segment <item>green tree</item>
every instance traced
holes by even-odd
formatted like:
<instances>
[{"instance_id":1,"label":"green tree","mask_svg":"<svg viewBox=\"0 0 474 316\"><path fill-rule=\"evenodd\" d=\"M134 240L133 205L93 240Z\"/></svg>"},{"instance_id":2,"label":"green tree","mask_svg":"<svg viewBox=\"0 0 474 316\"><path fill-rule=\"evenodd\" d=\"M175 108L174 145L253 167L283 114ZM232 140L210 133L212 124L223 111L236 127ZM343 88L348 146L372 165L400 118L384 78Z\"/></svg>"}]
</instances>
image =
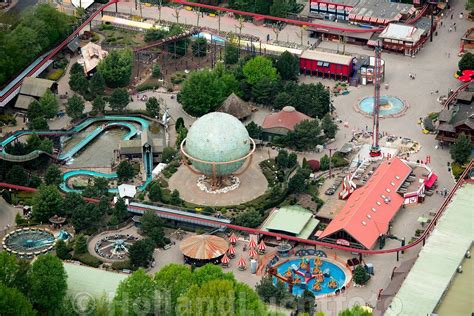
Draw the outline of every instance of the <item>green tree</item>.
<instances>
[{"instance_id":1,"label":"green tree","mask_svg":"<svg viewBox=\"0 0 474 316\"><path fill-rule=\"evenodd\" d=\"M75 242L74 254L77 256L88 252L87 247L87 241L86 237L82 234L80 234L77 238Z\"/></svg>"},{"instance_id":2,"label":"green tree","mask_svg":"<svg viewBox=\"0 0 474 316\"><path fill-rule=\"evenodd\" d=\"M305 177L303 173L302 174L301 169L299 169L293 177L289 179L288 186L288 191L291 193L301 193L305 191L306 189Z\"/></svg>"},{"instance_id":3,"label":"green tree","mask_svg":"<svg viewBox=\"0 0 474 316\"><path fill-rule=\"evenodd\" d=\"M37 310L42 313L52 313L61 306L66 294L67 286L66 280L67 276L62 263L60 259L49 254L38 256L33 263L30 271L28 275L29 287L29 298Z\"/></svg>"},{"instance_id":4,"label":"green tree","mask_svg":"<svg viewBox=\"0 0 474 316\"><path fill-rule=\"evenodd\" d=\"M255 13L257 13L265 15L269 15L270 11L270 7L272 3L272 1L262 0L256 0L255 3Z\"/></svg>"},{"instance_id":5,"label":"green tree","mask_svg":"<svg viewBox=\"0 0 474 316\"><path fill-rule=\"evenodd\" d=\"M470 160L471 156L472 148L469 137L467 136L463 133L461 133L456 140L453 145L451 145L450 149L450 153L453 160L457 163L462 165L462 164L466 163Z\"/></svg>"},{"instance_id":6,"label":"green tree","mask_svg":"<svg viewBox=\"0 0 474 316\"><path fill-rule=\"evenodd\" d=\"M281 54L277 60L276 65L277 70L283 80L296 80L299 72L299 58L292 54L287 51L285 51L285 52Z\"/></svg>"},{"instance_id":7,"label":"green tree","mask_svg":"<svg viewBox=\"0 0 474 316\"><path fill-rule=\"evenodd\" d=\"M161 158L162 162L167 163L171 162L174 158L177 153L177 151L175 148L171 147L165 147L163 150L162 156Z\"/></svg>"},{"instance_id":8,"label":"green tree","mask_svg":"<svg viewBox=\"0 0 474 316\"><path fill-rule=\"evenodd\" d=\"M186 39L179 40L171 43L167 45L168 52L174 54L178 57L181 57L185 55L189 46L190 40L189 38L184 38ZM185 32L184 28L180 25L175 23L170 27L169 33L168 31L168 36L173 36L181 34Z\"/></svg>"},{"instance_id":9,"label":"green tree","mask_svg":"<svg viewBox=\"0 0 474 316\"><path fill-rule=\"evenodd\" d=\"M29 128L33 130L48 130L49 128L49 126L47 120L43 117L37 117L30 121Z\"/></svg>"},{"instance_id":10,"label":"green tree","mask_svg":"<svg viewBox=\"0 0 474 316\"><path fill-rule=\"evenodd\" d=\"M155 247L163 247L167 243L164 232L163 228L163 224L161 220L154 212L148 211L141 217L140 221L142 225L142 229L145 235L153 241Z\"/></svg>"},{"instance_id":11,"label":"green tree","mask_svg":"<svg viewBox=\"0 0 474 316\"><path fill-rule=\"evenodd\" d=\"M79 74L84 74L84 69L82 65L76 62L71 67L70 71L70 75Z\"/></svg>"},{"instance_id":12,"label":"green tree","mask_svg":"<svg viewBox=\"0 0 474 316\"><path fill-rule=\"evenodd\" d=\"M230 43L226 42L224 53L224 63L227 65L233 65L237 63L239 59L239 50L238 46L232 43Z\"/></svg>"},{"instance_id":13,"label":"green tree","mask_svg":"<svg viewBox=\"0 0 474 316\"><path fill-rule=\"evenodd\" d=\"M150 238L146 238L136 241L129 249L129 256L131 264L135 267L148 267L153 258L154 242Z\"/></svg>"},{"instance_id":14,"label":"green tree","mask_svg":"<svg viewBox=\"0 0 474 316\"><path fill-rule=\"evenodd\" d=\"M181 264L169 264L158 271L155 275L155 281L157 290L160 296L168 297L170 300L158 300L159 307L159 311L158 315L168 315L167 312L170 306L174 307L177 305L177 301L180 296L187 292L189 288L193 278L191 270L189 267Z\"/></svg>"},{"instance_id":15,"label":"green tree","mask_svg":"<svg viewBox=\"0 0 474 316\"><path fill-rule=\"evenodd\" d=\"M261 214L253 208L248 209L248 210L240 212L234 219L234 224L238 225L251 228L255 228L259 226L263 220Z\"/></svg>"},{"instance_id":16,"label":"green tree","mask_svg":"<svg viewBox=\"0 0 474 316\"><path fill-rule=\"evenodd\" d=\"M178 117L177 121L176 119L175 127L175 131L178 132L180 128L185 127L184 119L182 117Z\"/></svg>"},{"instance_id":17,"label":"green tree","mask_svg":"<svg viewBox=\"0 0 474 316\"><path fill-rule=\"evenodd\" d=\"M84 204L77 206L72 214L71 222L77 232L83 231L99 225L100 224L101 216L100 212L98 212L97 206L92 203L84 203Z\"/></svg>"},{"instance_id":18,"label":"green tree","mask_svg":"<svg viewBox=\"0 0 474 316\"><path fill-rule=\"evenodd\" d=\"M126 181L133 178L135 175L135 170L130 162L126 160L122 160L119 164L116 171L118 177L120 181Z\"/></svg>"},{"instance_id":19,"label":"green tree","mask_svg":"<svg viewBox=\"0 0 474 316\"><path fill-rule=\"evenodd\" d=\"M129 95L126 89L114 89L112 93L109 100L109 107L114 111L120 112L124 111L127 106L129 102Z\"/></svg>"},{"instance_id":20,"label":"green tree","mask_svg":"<svg viewBox=\"0 0 474 316\"><path fill-rule=\"evenodd\" d=\"M458 65L460 71L469 70L474 70L474 54L470 52L466 52L459 61L458 64Z\"/></svg>"},{"instance_id":21,"label":"green tree","mask_svg":"<svg viewBox=\"0 0 474 316\"><path fill-rule=\"evenodd\" d=\"M62 181L62 174L60 170L57 165L53 164L48 167L48 168L45 174L44 179L46 185L59 185Z\"/></svg>"},{"instance_id":22,"label":"green tree","mask_svg":"<svg viewBox=\"0 0 474 316\"><path fill-rule=\"evenodd\" d=\"M292 103L291 99L292 97L292 96L286 92L281 92L277 94L276 95L273 102L274 109L275 108L280 110L284 107Z\"/></svg>"},{"instance_id":23,"label":"green tree","mask_svg":"<svg viewBox=\"0 0 474 316\"><path fill-rule=\"evenodd\" d=\"M113 216L120 222L124 221L125 219L128 215L128 210L124 200L120 198L119 198L115 204L115 207L113 212Z\"/></svg>"},{"instance_id":24,"label":"green tree","mask_svg":"<svg viewBox=\"0 0 474 316\"><path fill-rule=\"evenodd\" d=\"M278 76L276 68L273 65L272 61L266 57L262 56L257 56L246 62L243 68L243 73L246 79L247 83L253 85L264 79L271 80L269 81L274 81L278 79Z\"/></svg>"},{"instance_id":25,"label":"green tree","mask_svg":"<svg viewBox=\"0 0 474 316\"><path fill-rule=\"evenodd\" d=\"M373 314L365 309L358 305L355 305L350 308L351 309L346 309L340 312L339 312L338 316L372 316Z\"/></svg>"},{"instance_id":26,"label":"green tree","mask_svg":"<svg viewBox=\"0 0 474 316\"><path fill-rule=\"evenodd\" d=\"M216 110L229 95L233 92L238 94L239 90L239 83L233 75L229 73L220 73L217 71L202 70L194 72L186 79L178 96L178 101L183 105L183 109L192 116L201 116L209 112Z\"/></svg>"},{"instance_id":27,"label":"green tree","mask_svg":"<svg viewBox=\"0 0 474 316\"><path fill-rule=\"evenodd\" d=\"M288 166L288 152L285 150L280 150L275 160L280 169L286 169Z\"/></svg>"},{"instance_id":28,"label":"green tree","mask_svg":"<svg viewBox=\"0 0 474 316\"><path fill-rule=\"evenodd\" d=\"M31 304L27 298L21 292L16 289L8 287L1 283L0 284L0 310L4 316L29 315L36 315L36 313L33 309Z\"/></svg>"},{"instance_id":29,"label":"green tree","mask_svg":"<svg viewBox=\"0 0 474 316\"><path fill-rule=\"evenodd\" d=\"M324 132L325 136L329 139L330 139L334 138L338 129L338 127L334 122L328 112L323 118L321 121L321 127Z\"/></svg>"},{"instance_id":30,"label":"green tree","mask_svg":"<svg viewBox=\"0 0 474 316\"><path fill-rule=\"evenodd\" d=\"M160 114L160 105L157 98L155 97L151 97L147 100L146 105L146 110L148 115L152 117L158 118Z\"/></svg>"},{"instance_id":31,"label":"green tree","mask_svg":"<svg viewBox=\"0 0 474 316\"><path fill-rule=\"evenodd\" d=\"M177 132L176 142L175 144L177 148L179 148L181 144L182 141L187 137L188 129L184 127L181 127Z\"/></svg>"},{"instance_id":32,"label":"green tree","mask_svg":"<svg viewBox=\"0 0 474 316\"><path fill-rule=\"evenodd\" d=\"M167 35L165 31L159 29L153 28L148 30L147 30L144 37L145 42L147 42L147 43L160 40L166 37Z\"/></svg>"},{"instance_id":33,"label":"green tree","mask_svg":"<svg viewBox=\"0 0 474 316\"><path fill-rule=\"evenodd\" d=\"M35 188L38 188L42 183L42 181L40 177L36 175L32 175L29 180L28 186Z\"/></svg>"},{"instance_id":34,"label":"green tree","mask_svg":"<svg viewBox=\"0 0 474 316\"><path fill-rule=\"evenodd\" d=\"M57 113L59 108L59 104L57 99L55 95L48 89L42 97L41 97L39 101L41 109L42 115L46 118L51 119L49 118L54 118Z\"/></svg>"},{"instance_id":35,"label":"green tree","mask_svg":"<svg viewBox=\"0 0 474 316\"><path fill-rule=\"evenodd\" d=\"M246 128L248 132L250 137L254 139L260 139L262 136L262 131L263 133L262 127L256 124L255 122L251 121L250 123L246 125Z\"/></svg>"},{"instance_id":36,"label":"green tree","mask_svg":"<svg viewBox=\"0 0 474 316\"><path fill-rule=\"evenodd\" d=\"M296 153L293 153L293 152L289 154L288 159L288 168L292 168L294 166L298 163L297 161L297 157Z\"/></svg>"},{"instance_id":37,"label":"green tree","mask_svg":"<svg viewBox=\"0 0 474 316\"><path fill-rule=\"evenodd\" d=\"M98 66L98 70L102 75L104 79L107 86L111 88L123 87L127 86L130 82L131 77L132 73L132 67L133 55L131 49L125 49L121 50L111 50L107 57L100 62Z\"/></svg>"},{"instance_id":38,"label":"green tree","mask_svg":"<svg viewBox=\"0 0 474 316\"><path fill-rule=\"evenodd\" d=\"M149 195L148 193L149 199L153 202L157 202L161 201L162 197L162 191L160 186L159 183L155 182L153 183L152 183L149 189Z\"/></svg>"},{"instance_id":39,"label":"green tree","mask_svg":"<svg viewBox=\"0 0 474 316\"><path fill-rule=\"evenodd\" d=\"M6 175L6 179L8 183L17 185L26 186L28 183L28 175L24 168L22 166L18 165L13 165Z\"/></svg>"},{"instance_id":40,"label":"green tree","mask_svg":"<svg viewBox=\"0 0 474 316\"><path fill-rule=\"evenodd\" d=\"M15 256L10 254L3 250L0 254L0 284L3 284L8 287L15 287L17 283L16 280L19 271L19 267Z\"/></svg>"},{"instance_id":41,"label":"green tree","mask_svg":"<svg viewBox=\"0 0 474 316\"><path fill-rule=\"evenodd\" d=\"M99 198L105 195L107 195L109 187L108 184L108 180L105 178L100 177L96 177L93 181L93 185L88 184L82 193L83 196L93 198Z\"/></svg>"},{"instance_id":42,"label":"green tree","mask_svg":"<svg viewBox=\"0 0 474 316\"><path fill-rule=\"evenodd\" d=\"M35 119L40 117L43 118L43 114L41 106L39 102L35 100L31 103L29 105L27 112L27 118L31 121Z\"/></svg>"},{"instance_id":43,"label":"green tree","mask_svg":"<svg viewBox=\"0 0 474 316\"><path fill-rule=\"evenodd\" d=\"M120 283L117 289L113 302L113 308L116 315L127 315L131 316L140 315L155 315L154 311L155 307L155 296L156 290L154 281L143 269L139 269ZM130 247L133 248L138 243L144 242L141 240Z\"/></svg>"},{"instance_id":44,"label":"green tree","mask_svg":"<svg viewBox=\"0 0 474 316\"><path fill-rule=\"evenodd\" d=\"M297 298L297 314L299 315L303 313L307 313L309 315L314 315L315 303L315 295L309 290L305 289L303 293L300 297Z\"/></svg>"},{"instance_id":45,"label":"green tree","mask_svg":"<svg viewBox=\"0 0 474 316\"><path fill-rule=\"evenodd\" d=\"M204 38L197 38L192 44L192 50L193 56L198 57L202 57L206 56L207 52L208 46L207 40Z\"/></svg>"},{"instance_id":46,"label":"green tree","mask_svg":"<svg viewBox=\"0 0 474 316\"><path fill-rule=\"evenodd\" d=\"M90 89L91 95L95 97L99 96L104 95L105 91L105 87L106 87L104 78L100 72L96 72L91 79L89 83L89 87Z\"/></svg>"},{"instance_id":47,"label":"green tree","mask_svg":"<svg viewBox=\"0 0 474 316\"><path fill-rule=\"evenodd\" d=\"M62 239L60 239L56 242L55 246L56 254L60 259L65 260L71 259L71 256L70 252L71 250Z\"/></svg>"},{"instance_id":48,"label":"green tree","mask_svg":"<svg viewBox=\"0 0 474 316\"><path fill-rule=\"evenodd\" d=\"M289 9L288 2L287 0L274 0L272 5L270 8L270 15L272 16L279 17L283 17L281 18L287 17Z\"/></svg>"},{"instance_id":49,"label":"green tree","mask_svg":"<svg viewBox=\"0 0 474 316\"><path fill-rule=\"evenodd\" d=\"M256 103L266 105L272 105L274 101L275 96L278 92L279 88L279 81L270 79L265 77L253 85L251 90L252 98Z\"/></svg>"},{"instance_id":50,"label":"green tree","mask_svg":"<svg viewBox=\"0 0 474 316\"><path fill-rule=\"evenodd\" d=\"M181 205L182 203L182 201L180 197L179 191L175 189L175 190L172 191L171 196L170 203L174 205Z\"/></svg>"},{"instance_id":51,"label":"green tree","mask_svg":"<svg viewBox=\"0 0 474 316\"><path fill-rule=\"evenodd\" d=\"M152 68L152 77L155 78L159 78L161 74L161 68L159 64L154 64Z\"/></svg>"},{"instance_id":52,"label":"green tree","mask_svg":"<svg viewBox=\"0 0 474 316\"><path fill-rule=\"evenodd\" d=\"M51 216L56 215L63 215L62 204L62 197L58 190L56 186L52 185L41 185L38 190L33 196L32 205L33 206L32 215L37 221L43 222L47 222Z\"/></svg>"},{"instance_id":53,"label":"green tree","mask_svg":"<svg viewBox=\"0 0 474 316\"><path fill-rule=\"evenodd\" d=\"M292 130L286 135L285 140L286 145L300 151L309 150L314 149L316 145L323 143L320 136L321 132L321 129L317 120L305 120L295 125L293 132Z\"/></svg>"},{"instance_id":54,"label":"green tree","mask_svg":"<svg viewBox=\"0 0 474 316\"><path fill-rule=\"evenodd\" d=\"M106 105L106 103L103 97L99 96L98 96L93 100L92 105L92 111L98 113L103 113L105 109Z\"/></svg>"},{"instance_id":55,"label":"green tree","mask_svg":"<svg viewBox=\"0 0 474 316\"><path fill-rule=\"evenodd\" d=\"M328 156L326 155L325 155L321 158L320 163L320 170L324 171L329 169L330 160Z\"/></svg>"},{"instance_id":56,"label":"green tree","mask_svg":"<svg viewBox=\"0 0 474 316\"><path fill-rule=\"evenodd\" d=\"M82 72L80 73L71 74L69 80L69 87L74 91L82 95L84 95L88 92L89 88L89 83L84 73Z\"/></svg>"},{"instance_id":57,"label":"green tree","mask_svg":"<svg viewBox=\"0 0 474 316\"><path fill-rule=\"evenodd\" d=\"M65 196L63 202L63 209L65 213L67 216L71 216L77 208L85 204L85 202L80 194L75 192L68 192Z\"/></svg>"},{"instance_id":58,"label":"green tree","mask_svg":"<svg viewBox=\"0 0 474 316\"><path fill-rule=\"evenodd\" d=\"M363 285L367 283L369 281L370 277L370 276L362 265L358 265L355 269L354 271L353 278L354 282L359 285Z\"/></svg>"}]
</instances>

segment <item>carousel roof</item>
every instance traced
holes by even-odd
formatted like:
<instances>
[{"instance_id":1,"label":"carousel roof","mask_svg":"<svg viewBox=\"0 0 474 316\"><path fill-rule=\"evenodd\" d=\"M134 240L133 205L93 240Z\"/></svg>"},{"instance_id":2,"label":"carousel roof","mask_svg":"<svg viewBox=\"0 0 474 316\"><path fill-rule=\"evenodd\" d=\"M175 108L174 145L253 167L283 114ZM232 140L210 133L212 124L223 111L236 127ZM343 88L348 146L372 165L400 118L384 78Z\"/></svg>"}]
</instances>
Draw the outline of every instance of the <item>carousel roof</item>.
<instances>
[{"instance_id":1,"label":"carousel roof","mask_svg":"<svg viewBox=\"0 0 474 316\"><path fill-rule=\"evenodd\" d=\"M194 259L203 260L209 260L220 256L224 254L229 249L228 242L224 239L216 236L210 235L196 235L187 238L181 242L180 249L182 253L186 256Z\"/></svg>"}]
</instances>

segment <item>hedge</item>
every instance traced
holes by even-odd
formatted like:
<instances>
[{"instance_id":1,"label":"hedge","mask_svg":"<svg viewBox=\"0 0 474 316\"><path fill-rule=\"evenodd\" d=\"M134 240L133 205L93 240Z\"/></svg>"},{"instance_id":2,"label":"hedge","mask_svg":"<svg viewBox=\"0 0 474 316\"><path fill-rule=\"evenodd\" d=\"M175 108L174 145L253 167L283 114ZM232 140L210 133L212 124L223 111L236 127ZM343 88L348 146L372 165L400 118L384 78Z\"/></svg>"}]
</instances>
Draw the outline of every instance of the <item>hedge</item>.
<instances>
[{"instance_id":1,"label":"hedge","mask_svg":"<svg viewBox=\"0 0 474 316\"><path fill-rule=\"evenodd\" d=\"M59 80L64 73L64 69L58 69L53 72L54 73L49 74L46 78L50 80L55 81Z\"/></svg>"},{"instance_id":2,"label":"hedge","mask_svg":"<svg viewBox=\"0 0 474 316\"><path fill-rule=\"evenodd\" d=\"M159 84L155 83L145 83L137 86L136 89L139 92L141 92L149 90L153 90L159 88Z\"/></svg>"}]
</instances>

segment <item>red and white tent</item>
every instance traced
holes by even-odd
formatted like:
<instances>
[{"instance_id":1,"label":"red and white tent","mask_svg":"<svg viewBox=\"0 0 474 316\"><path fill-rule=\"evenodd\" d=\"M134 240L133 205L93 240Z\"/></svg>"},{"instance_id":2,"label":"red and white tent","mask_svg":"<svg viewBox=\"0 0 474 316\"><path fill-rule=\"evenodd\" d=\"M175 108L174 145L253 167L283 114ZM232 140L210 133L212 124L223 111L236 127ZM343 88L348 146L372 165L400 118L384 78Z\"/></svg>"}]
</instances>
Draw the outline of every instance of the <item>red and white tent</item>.
<instances>
[{"instance_id":1,"label":"red and white tent","mask_svg":"<svg viewBox=\"0 0 474 316\"><path fill-rule=\"evenodd\" d=\"M228 252L227 250L228 254L233 255L235 255L236 251L234 247L231 245L228 250Z\"/></svg>"},{"instance_id":2,"label":"red and white tent","mask_svg":"<svg viewBox=\"0 0 474 316\"><path fill-rule=\"evenodd\" d=\"M229 241L231 244L235 244L237 241L237 235L236 237L235 233L232 233L229 239Z\"/></svg>"},{"instance_id":3,"label":"red and white tent","mask_svg":"<svg viewBox=\"0 0 474 316\"><path fill-rule=\"evenodd\" d=\"M246 260L242 257L241 257L238 262L238 266L241 268L245 268L246 266Z\"/></svg>"},{"instance_id":4,"label":"red and white tent","mask_svg":"<svg viewBox=\"0 0 474 316\"><path fill-rule=\"evenodd\" d=\"M256 256L258 255L255 249L254 248L250 248L249 253L249 257L252 258L258 257Z\"/></svg>"},{"instance_id":5,"label":"red and white tent","mask_svg":"<svg viewBox=\"0 0 474 316\"><path fill-rule=\"evenodd\" d=\"M257 245L254 239L252 238L250 241L248 246L250 247L248 248L255 248Z\"/></svg>"},{"instance_id":6,"label":"red and white tent","mask_svg":"<svg viewBox=\"0 0 474 316\"><path fill-rule=\"evenodd\" d=\"M258 248L258 250L262 252L265 252L266 248L266 246L263 240L259 243Z\"/></svg>"},{"instance_id":7,"label":"red and white tent","mask_svg":"<svg viewBox=\"0 0 474 316\"><path fill-rule=\"evenodd\" d=\"M229 258L225 253L221 260L221 263L225 265L229 264L230 260Z\"/></svg>"}]
</instances>

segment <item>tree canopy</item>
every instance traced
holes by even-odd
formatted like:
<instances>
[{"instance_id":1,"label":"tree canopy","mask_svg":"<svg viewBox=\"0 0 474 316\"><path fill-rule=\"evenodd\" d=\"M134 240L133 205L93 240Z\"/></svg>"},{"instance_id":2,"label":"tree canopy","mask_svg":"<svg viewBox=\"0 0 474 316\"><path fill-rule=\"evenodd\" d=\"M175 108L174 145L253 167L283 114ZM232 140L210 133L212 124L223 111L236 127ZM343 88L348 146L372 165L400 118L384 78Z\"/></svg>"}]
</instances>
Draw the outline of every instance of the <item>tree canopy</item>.
<instances>
[{"instance_id":1,"label":"tree canopy","mask_svg":"<svg viewBox=\"0 0 474 316\"><path fill-rule=\"evenodd\" d=\"M66 294L67 286L66 280L67 276L62 263L60 259L49 254L39 256L35 261L34 261L28 274L29 290L29 297L35 307L41 312L46 313L46 312L50 313L56 310L61 306Z\"/></svg>"},{"instance_id":2,"label":"tree canopy","mask_svg":"<svg viewBox=\"0 0 474 316\"><path fill-rule=\"evenodd\" d=\"M458 66L460 71L469 70L474 70L474 54L470 52L466 52L459 61L458 64Z\"/></svg>"},{"instance_id":3,"label":"tree canopy","mask_svg":"<svg viewBox=\"0 0 474 316\"><path fill-rule=\"evenodd\" d=\"M136 174L132 164L128 161L127 160L123 160L118 164L116 172L118 177L120 181L124 181L132 179L135 175Z\"/></svg>"},{"instance_id":4,"label":"tree canopy","mask_svg":"<svg viewBox=\"0 0 474 316\"><path fill-rule=\"evenodd\" d=\"M323 118L321 121L321 127L324 132L325 136L329 139L330 139L334 138L338 129L338 127L335 123L334 121L329 114L328 112Z\"/></svg>"},{"instance_id":5,"label":"tree canopy","mask_svg":"<svg viewBox=\"0 0 474 316\"><path fill-rule=\"evenodd\" d=\"M287 51L284 51L278 58L276 62L276 67L278 71L278 72L283 80L296 80L299 72L299 61L298 57L295 56Z\"/></svg>"},{"instance_id":6,"label":"tree canopy","mask_svg":"<svg viewBox=\"0 0 474 316\"><path fill-rule=\"evenodd\" d=\"M158 99L155 97L151 97L147 100L146 105L146 110L148 115L152 117L159 117L160 113L160 105Z\"/></svg>"},{"instance_id":7,"label":"tree canopy","mask_svg":"<svg viewBox=\"0 0 474 316\"><path fill-rule=\"evenodd\" d=\"M131 264L135 267L148 267L153 258L154 242L150 238L146 238L136 241L129 249L129 256Z\"/></svg>"},{"instance_id":8,"label":"tree canopy","mask_svg":"<svg viewBox=\"0 0 474 316\"><path fill-rule=\"evenodd\" d=\"M119 89L114 89L112 93L109 100L109 107L114 111L120 112L124 111L128 104L130 100L129 99L129 95L126 89L121 88Z\"/></svg>"},{"instance_id":9,"label":"tree canopy","mask_svg":"<svg viewBox=\"0 0 474 316\"><path fill-rule=\"evenodd\" d=\"M0 310L4 316L29 315L34 315L36 314L31 304L28 300L23 293L16 289L7 287L0 282Z\"/></svg>"},{"instance_id":10,"label":"tree canopy","mask_svg":"<svg viewBox=\"0 0 474 316\"><path fill-rule=\"evenodd\" d=\"M46 185L59 185L62 181L62 173L58 167L57 165L53 164L48 167L48 168L45 174L44 179Z\"/></svg>"},{"instance_id":11,"label":"tree canopy","mask_svg":"<svg viewBox=\"0 0 474 316\"><path fill-rule=\"evenodd\" d=\"M66 107L66 114L73 119L77 119L81 117L83 113L85 106L84 100L79 96L77 95L73 95L68 99Z\"/></svg>"},{"instance_id":12,"label":"tree canopy","mask_svg":"<svg viewBox=\"0 0 474 316\"><path fill-rule=\"evenodd\" d=\"M463 133L461 133L456 140L452 146L451 144L450 150L451 156L453 160L457 163L462 165L463 164L469 161L471 157L472 147L469 137L467 136Z\"/></svg>"},{"instance_id":13,"label":"tree canopy","mask_svg":"<svg viewBox=\"0 0 474 316\"><path fill-rule=\"evenodd\" d=\"M128 315L132 316L137 315L155 315L154 311L155 301L155 295L156 289L154 281L142 268L136 271L126 279L122 281L118 287L113 301L113 305L116 315Z\"/></svg>"},{"instance_id":14,"label":"tree canopy","mask_svg":"<svg viewBox=\"0 0 474 316\"><path fill-rule=\"evenodd\" d=\"M178 101L183 105L183 109L192 116L201 116L209 112L215 111L232 92L239 94L239 83L233 75L222 70L223 69L218 70L202 70L194 72L186 79L178 96Z\"/></svg>"},{"instance_id":15,"label":"tree canopy","mask_svg":"<svg viewBox=\"0 0 474 316\"><path fill-rule=\"evenodd\" d=\"M287 146L295 149L301 151L307 150L314 149L316 145L323 144L320 136L321 130L318 120L305 120L295 125L294 130L289 132L286 136L282 138L282 142Z\"/></svg>"},{"instance_id":16,"label":"tree canopy","mask_svg":"<svg viewBox=\"0 0 474 316\"><path fill-rule=\"evenodd\" d=\"M124 49L120 50L111 50L107 57L100 62L98 66L98 70L103 77L107 86L111 88L124 87L128 85L130 81L132 73L132 64L133 58L131 49Z\"/></svg>"},{"instance_id":17,"label":"tree canopy","mask_svg":"<svg viewBox=\"0 0 474 316\"><path fill-rule=\"evenodd\" d=\"M235 44L226 42L224 53L224 63L227 65L232 65L237 63L239 58L239 49Z\"/></svg>"},{"instance_id":18,"label":"tree canopy","mask_svg":"<svg viewBox=\"0 0 474 316\"><path fill-rule=\"evenodd\" d=\"M63 215L62 204L62 197L55 185L41 185L38 190L34 195L32 203L33 207L32 216L37 220L42 222L46 222L54 215Z\"/></svg>"},{"instance_id":19,"label":"tree canopy","mask_svg":"<svg viewBox=\"0 0 474 316\"><path fill-rule=\"evenodd\" d=\"M269 58L262 56L256 56L245 63L243 69L243 73L246 79L247 83L252 85L257 83L262 80L267 79L271 81L274 81L278 79L277 71L272 62Z\"/></svg>"}]
</instances>

